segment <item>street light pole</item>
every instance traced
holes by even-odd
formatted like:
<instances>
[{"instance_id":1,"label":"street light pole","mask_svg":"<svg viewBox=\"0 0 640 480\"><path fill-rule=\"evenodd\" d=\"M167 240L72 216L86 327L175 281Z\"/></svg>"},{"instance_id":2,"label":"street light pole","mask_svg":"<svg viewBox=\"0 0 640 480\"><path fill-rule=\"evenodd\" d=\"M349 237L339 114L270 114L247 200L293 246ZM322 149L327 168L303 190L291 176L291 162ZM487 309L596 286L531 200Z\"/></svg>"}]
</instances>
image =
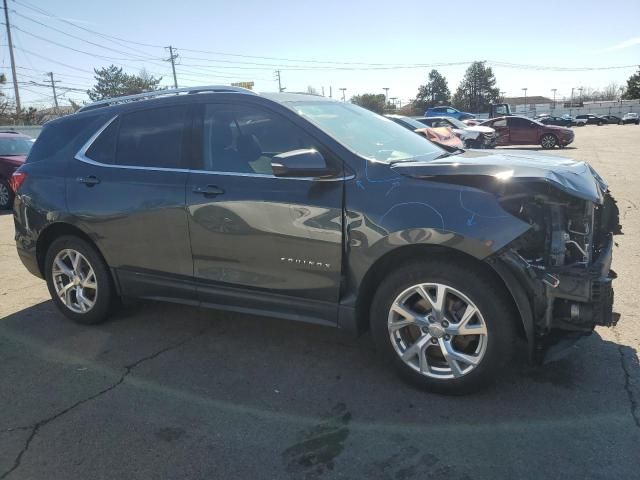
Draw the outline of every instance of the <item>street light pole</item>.
<instances>
[{"instance_id":1,"label":"street light pole","mask_svg":"<svg viewBox=\"0 0 640 480\"><path fill-rule=\"evenodd\" d=\"M576 87L572 87L571 92L570 109L570 111L569 115L572 115L573 100L574 96L574 88Z\"/></svg>"},{"instance_id":2,"label":"street light pole","mask_svg":"<svg viewBox=\"0 0 640 480\"><path fill-rule=\"evenodd\" d=\"M553 92L553 107L555 110L556 106L556 94L557 90L558 89L554 88L550 90L554 91Z\"/></svg>"},{"instance_id":3,"label":"street light pole","mask_svg":"<svg viewBox=\"0 0 640 480\"><path fill-rule=\"evenodd\" d=\"M524 106L525 114L526 116L527 110L527 92L528 88L524 87L526 88L522 88L522 89L524 92Z\"/></svg>"},{"instance_id":4,"label":"street light pole","mask_svg":"<svg viewBox=\"0 0 640 480\"><path fill-rule=\"evenodd\" d=\"M385 91L385 103L388 103L389 98L388 96L388 92L390 88L386 87L381 88Z\"/></svg>"},{"instance_id":5,"label":"street light pole","mask_svg":"<svg viewBox=\"0 0 640 480\"><path fill-rule=\"evenodd\" d=\"M346 93L346 88L340 88L340 89L342 92L342 101L345 102L346 102L346 98L345 91Z\"/></svg>"}]
</instances>

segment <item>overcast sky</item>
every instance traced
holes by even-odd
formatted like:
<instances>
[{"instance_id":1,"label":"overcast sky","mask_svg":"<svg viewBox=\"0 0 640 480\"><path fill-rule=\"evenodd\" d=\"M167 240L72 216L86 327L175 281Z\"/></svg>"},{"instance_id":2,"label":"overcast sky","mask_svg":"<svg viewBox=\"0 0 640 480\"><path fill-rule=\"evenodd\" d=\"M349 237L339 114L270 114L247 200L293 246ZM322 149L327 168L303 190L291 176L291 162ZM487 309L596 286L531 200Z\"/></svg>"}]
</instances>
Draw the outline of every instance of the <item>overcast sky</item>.
<instances>
[{"instance_id":1,"label":"overcast sky","mask_svg":"<svg viewBox=\"0 0 640 480\"><path fill-rule=\"evenodd\" d=\"M63 98L86 99L84 94L63 88L87 89L92 85L92 69L114 63L135 74L142 68L164 77L163 84L172 84L171 65L161 59L169 57L163 46L174 45L180 57L177 69L179 86L225 84L234 81L255 81L257 91L275 91L274 70L281 70L283 86L290 91L305 91L309 85L328 94L332 85L334 97L340 96L339 87L346 88L347 97L359 93L383 93L383 87L389 87L389 96L408 101L425 80L430 67L415 65L468 62L479 60L563 68L637 65L640 61L640 0L535 1L523 3L513 0L437 2L429 1L327 1L254 0L232 1L191 0L182 2L166 1L9 0L18 75L23 103L51 104L51 90L25 82L43 83L45 72L53 71ZM570 95L572 87L603 87L612 81L623 84L636 67L595 71L559 71L495 66L499 88L509 96L522 95L522 88L528 88L527 95L552 96L551 88L557 88L559 98ZM468 65L436 66L446 77L453 93ZM11 81L6 34L1 49L2 70ZM3 92L12 97L12 86L7 83ZM116 42L97 33L118 37Z\"/></svg>"}]
</instances>

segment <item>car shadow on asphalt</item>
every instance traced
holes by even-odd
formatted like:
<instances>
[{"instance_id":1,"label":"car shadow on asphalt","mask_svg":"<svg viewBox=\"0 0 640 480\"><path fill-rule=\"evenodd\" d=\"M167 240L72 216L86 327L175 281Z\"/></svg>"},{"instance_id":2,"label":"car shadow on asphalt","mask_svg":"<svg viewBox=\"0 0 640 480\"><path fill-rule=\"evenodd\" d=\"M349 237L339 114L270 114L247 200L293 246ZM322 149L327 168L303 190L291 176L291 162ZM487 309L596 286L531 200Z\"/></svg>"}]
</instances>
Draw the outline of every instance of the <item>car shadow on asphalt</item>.
<instances>
[{"instance_id":1,"label":"car shadow on asphalt","mask_svg":"<svg viewBox=\"0 0 640 480\"><path fill-rule=\"evenodd\" d=\"M445 402L447 397L425 393L403 383L378 357L368 334L354 338L336 329L275 319L152 302L136 303L120 310L109 322L95 326L77 325L64 318L49 300L0 319L0 338L21 344L29 355L41 356L44 351L110 368L121 368L146 356L166 349L168 356L177 357L176 365L186 362L201 362L214 367L223 365L229 379L248 377L244 368L249 364L261 371L259 383L289 384L302 373L313 374L314 387L334 388L343 380L357 384L369 384L390 392L401 390L418 399L428 396L430 401ZM542 384L569 391L601 391L605 384L603 377L611 377L613 369L620 368L621 358L625 359L630 370L639 369L636 349L604 340L596 333L579 343L568 358L540 366L531 366L526 359L524 342L502 381L486 390L474 395L487 399L495 398L521 397L525 391L533 396ZM229 356L247 360L229 362ZM618 386L626 383L621 372ZM599 408L600 401L592 406ZM10 366L2 365L0 371Z\"/></svg>"},{"instance_id":2,"label":"car shadow on asphalt","mask_svg":"<svg viewBox=\"0 0 640 480\"><path fill-rule=\"evenodd\" d=\"M515 453L519 459L539 460L540 448L570 445L576 435L593 429L593 458L603 442L618 444L635 432L638 411L630 385L631 374L639 369L636 350L591 335L569 358L539 367L529 366L520 354L500 382L486 390L464 397L448 397L430 394L403 383L377 356L368 334L355 339L333 329L266 318L149 302L137 303L122 310L109 321L97 326L79 326L65 319L48 300L0 319L0 375L10 388L5 396L0 390L0 429L33 424L79 406L99 402L100 396L109 391L109 400L98 404L91 413L111 422L132 423L154 427L162 419L159 438L189 431L180 412L189 412L189 423L207 425L216 414L239 424L250 419L258 434L262 425L294 432L295 442L273 438L273 445L263 448L279 448L282 465L293 478L312 478L317 469L332 469L347 441L354 450L373 441L382 456L367 466L373 478L397 478L377 475L379 470L401 471L407 460L404 452L411 451L420 474L441 472L446 462L424 442L424 436L437 435L440 449L475 439L479 454L493 442L503 445L524 441ZM145 411L127 411L137 403L145 403ZM216 430L216 436L232 438L235 433ZM545 438L536 451L527 442ZM578 455L591 450L580 443ZM461 473L446 478L467 478Z\"/></svg>"}]
</instances>

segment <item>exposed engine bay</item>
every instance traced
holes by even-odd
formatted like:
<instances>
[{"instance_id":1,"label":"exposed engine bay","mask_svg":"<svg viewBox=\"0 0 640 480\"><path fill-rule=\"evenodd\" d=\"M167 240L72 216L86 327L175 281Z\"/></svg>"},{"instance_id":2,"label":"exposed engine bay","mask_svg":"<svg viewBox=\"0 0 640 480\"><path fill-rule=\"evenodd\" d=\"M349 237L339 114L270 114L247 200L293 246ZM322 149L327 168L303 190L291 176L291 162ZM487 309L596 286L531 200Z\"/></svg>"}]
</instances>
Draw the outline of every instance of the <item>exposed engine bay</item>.
<instances>
[{"instance_id":1,"label":"exposed engine bay","mask_svg":"<svg viewBox=\"0 0 640 480\"><path fill-rule=\"evenodd\" d=\"M499 200L504 209L532 226L530 230L513 242L500 254L501 258L513 266L520 266L526 273L526 280L534 309L535 334L538 340L536 347L540 350L567 332L581 335L590 333L596 325L611 326L615 324L616 318L612 311L613 299L612 281L616 274L610 270L613 235L621 233L618 208L614 199L607 190L603 195L601 204L569 195L550 186L532 183L527 185L520 184L514 193L504 192Z\"/></svg>"}]
</instances>

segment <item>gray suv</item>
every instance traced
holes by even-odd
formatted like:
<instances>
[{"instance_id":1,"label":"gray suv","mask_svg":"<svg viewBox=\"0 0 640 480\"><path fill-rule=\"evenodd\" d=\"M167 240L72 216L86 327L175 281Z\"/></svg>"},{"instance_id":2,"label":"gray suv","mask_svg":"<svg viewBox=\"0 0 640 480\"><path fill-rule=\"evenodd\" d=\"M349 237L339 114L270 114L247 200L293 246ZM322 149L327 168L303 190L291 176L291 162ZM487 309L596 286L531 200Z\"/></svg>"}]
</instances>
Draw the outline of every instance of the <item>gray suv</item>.
<instances>
[{"instance_id":1,"label":"gray suv","mask_svg":"<svg viewBox=\"0 0 640 480\"><path fill-rule=\"evenodd\" d=\"M517 345L538 361L593 331L595 325L612 325L612 233L619 230L617 209L605 183L588 164L532 152L446 151L394 122L354 105L305 94L258 94L234 87L204 87L163 91L97 102L45 125L27 159L12 177L17 250L28 271L46 280L53 301L68 318L87 325L104 321L125 298L142 298L270 316L336 327L358 334L369 329L380 352L407 379L430 390L447 393L471 392L495 378Z\"/></svg>"}]
</instances>

